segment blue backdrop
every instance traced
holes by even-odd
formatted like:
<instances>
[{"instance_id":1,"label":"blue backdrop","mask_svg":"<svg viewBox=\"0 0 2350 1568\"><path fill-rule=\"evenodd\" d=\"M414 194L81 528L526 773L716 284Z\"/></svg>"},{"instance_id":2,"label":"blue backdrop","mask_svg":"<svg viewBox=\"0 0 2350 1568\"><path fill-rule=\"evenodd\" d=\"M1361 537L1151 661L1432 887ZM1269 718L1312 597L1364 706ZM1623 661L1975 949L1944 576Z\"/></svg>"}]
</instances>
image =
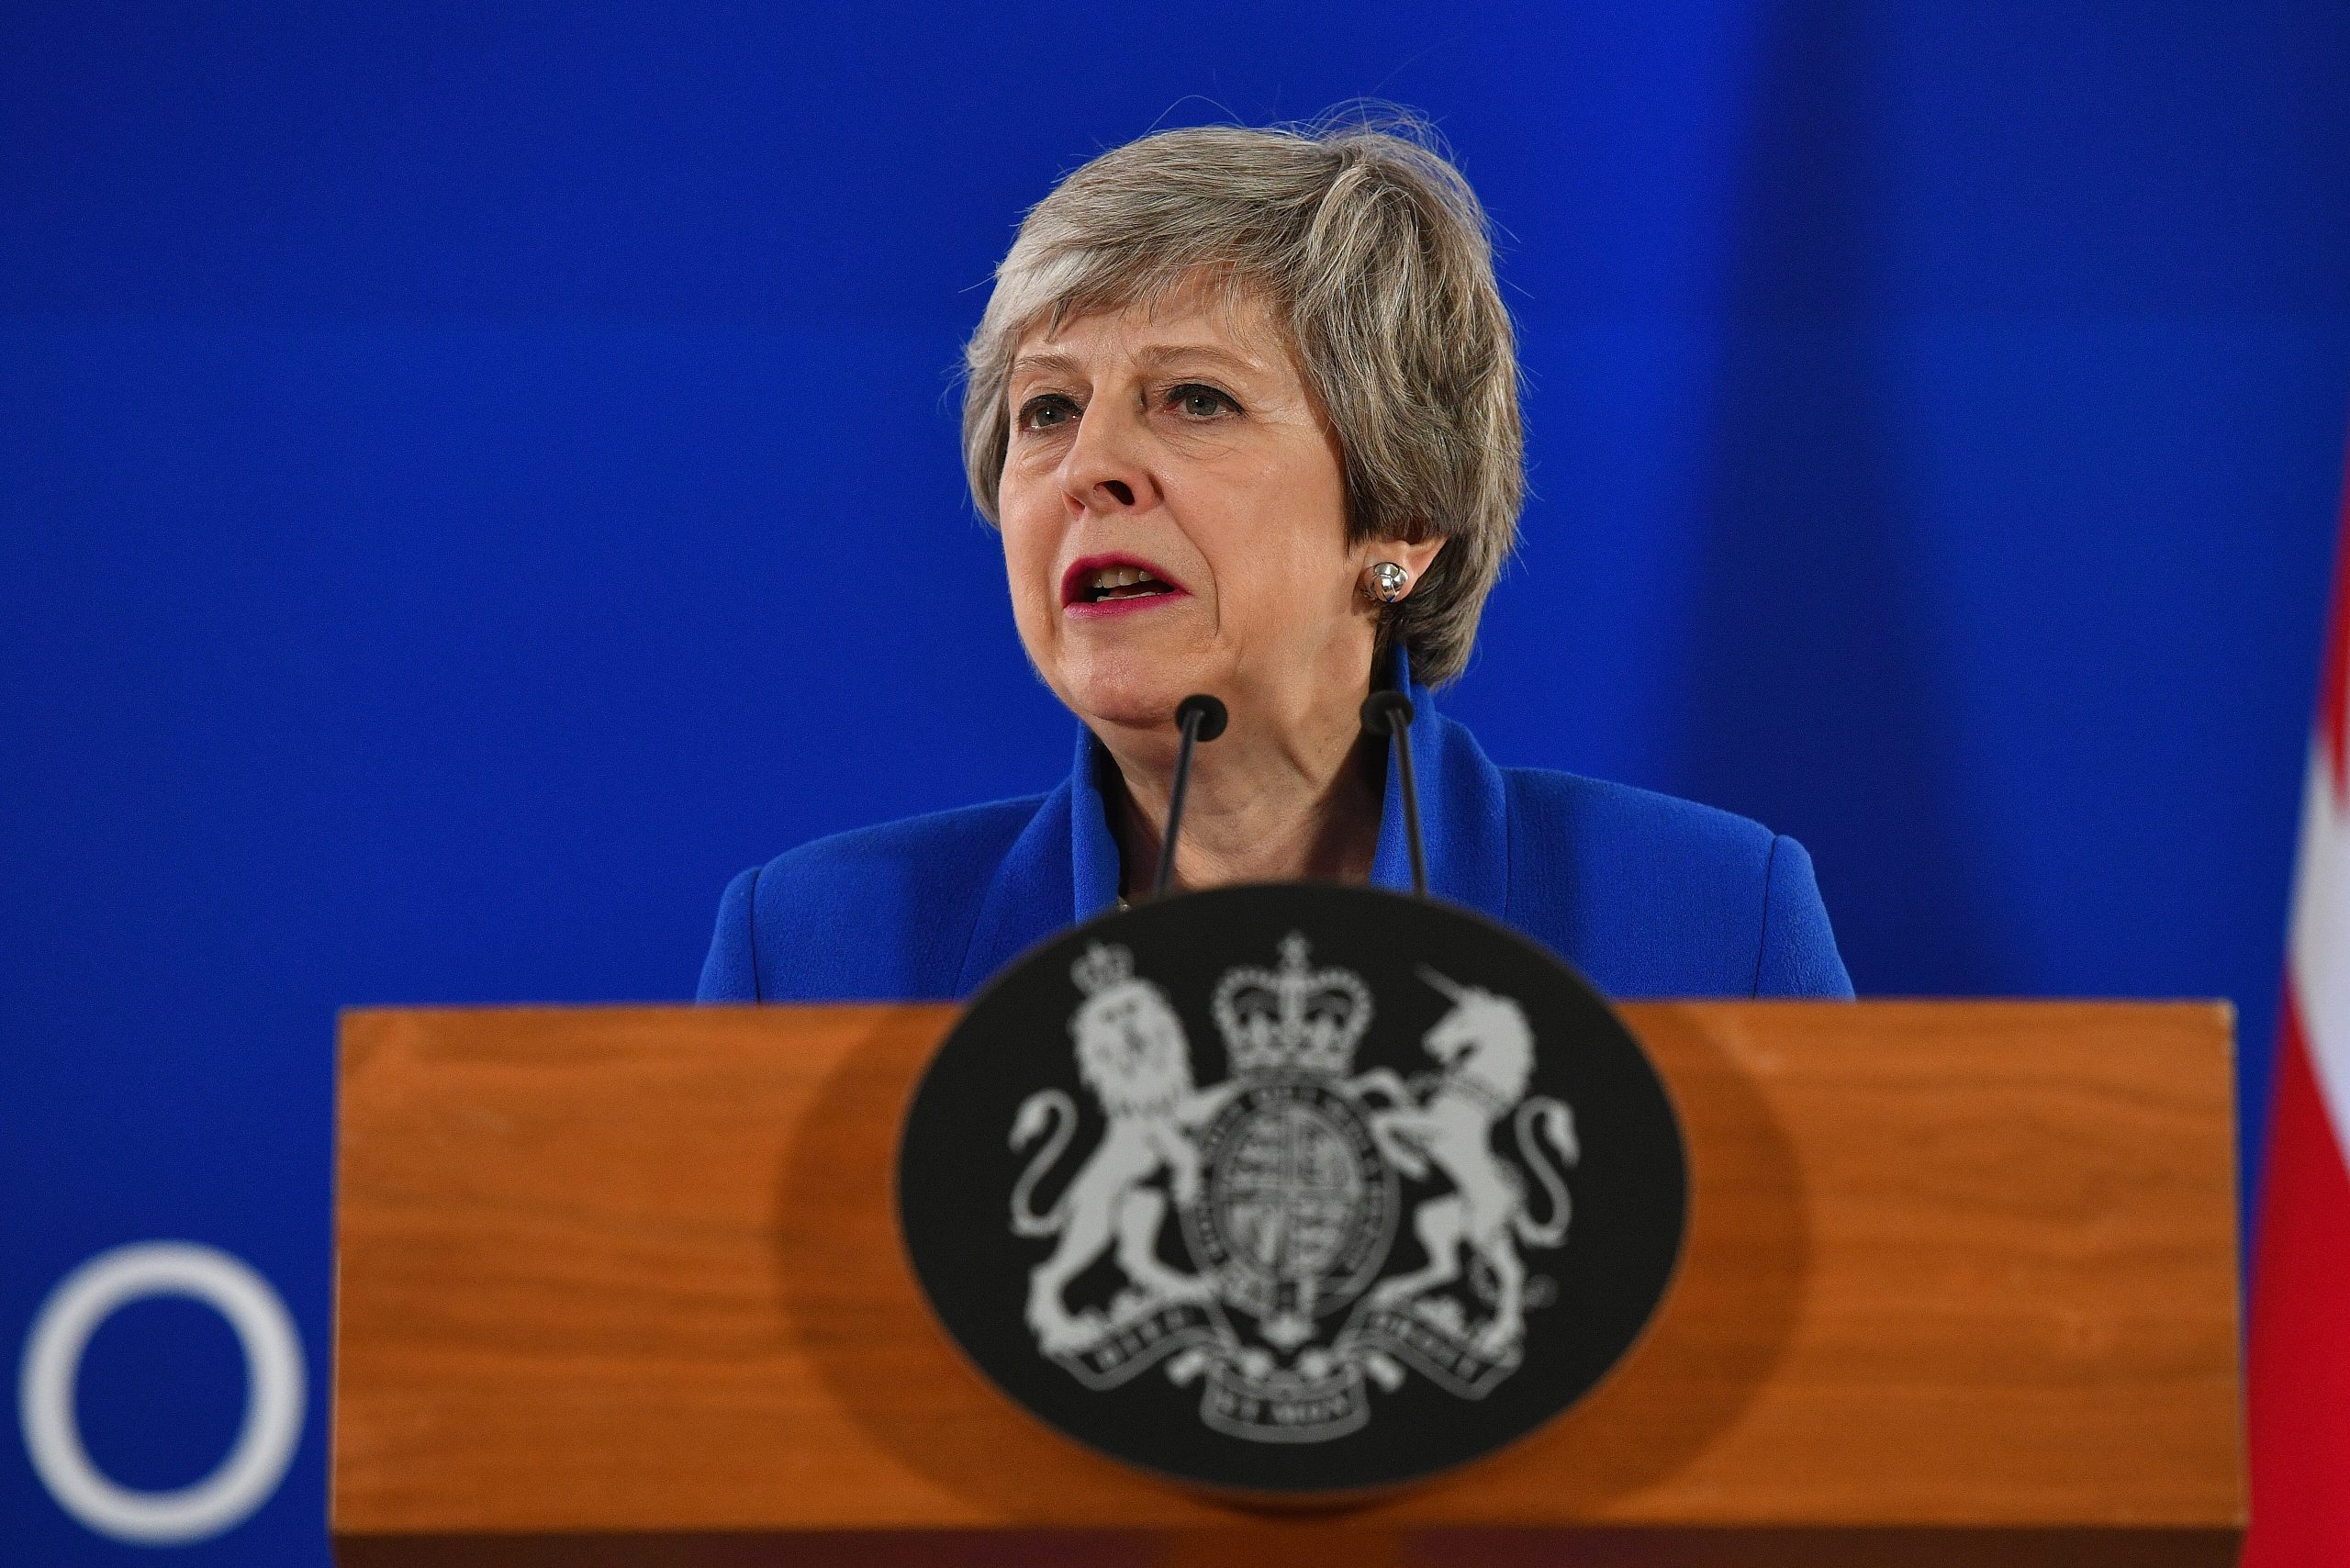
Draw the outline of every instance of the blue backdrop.
<instances>
[{"instance_id":1,"label":"blue backdrop","mask_svg":"<svg viewBox=\"0 0 2350 1568\"><path fill-rule=\"evenodd\" d=\"M1739 809L1806 840L1863 994L2227 995L2242 1008L2246 1111L2262 1106L2300 780L2350 410L2350 7L2331 4L1408 6L1322 0L1288 7L699 7L11 6L0 23L0 1343L20 1348L62 1279L119 1243L191 1239L242 1259L292 1309L311 1389L291 1468L228 1533L169 1550L187 1563L321 1563L333 1014L344 1003L685 997L725 877L805 837L879 818L1046 787L1065 767L1069 722L1024 669L991 541L963 498L947 373L1018 214L1083 156L1163 123L1297 117L1363 94L1411 103L1437 119L1504 230L1502 274L1523 331L1535 498L1473 670L1450 700L1500 759L1608 775ZM93 1465L121 1488L173 1489L211 1472L238 1434L245 1361L218 1311L173 1296L131 1300L95 1327L71 1397ZM0 1443L0 1553L48 1564L132 1557L61 1506L15 1436Z\"/></svg>"}]
</instances>

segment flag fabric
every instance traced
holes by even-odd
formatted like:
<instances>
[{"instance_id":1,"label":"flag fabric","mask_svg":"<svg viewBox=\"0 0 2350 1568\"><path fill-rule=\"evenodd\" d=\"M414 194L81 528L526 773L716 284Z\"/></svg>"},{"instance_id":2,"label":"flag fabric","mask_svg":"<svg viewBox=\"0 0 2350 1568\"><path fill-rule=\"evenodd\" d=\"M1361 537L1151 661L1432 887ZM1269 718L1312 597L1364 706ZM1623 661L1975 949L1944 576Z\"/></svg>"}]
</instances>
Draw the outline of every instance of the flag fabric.
<instances>
[{"instance_id":1,"label":"flag fabric","mask_svg":"<svg viewBox=\"0 0 2350 1568\"><path fill-rule=\"evenodd\" d=\"M2286 978L2254 1260L2248 1357L2248 1413L2252 1513L2244 1568L2350 1568L2350 491L2346 494L2296 865Z\"/></svg>"}]
</instances>

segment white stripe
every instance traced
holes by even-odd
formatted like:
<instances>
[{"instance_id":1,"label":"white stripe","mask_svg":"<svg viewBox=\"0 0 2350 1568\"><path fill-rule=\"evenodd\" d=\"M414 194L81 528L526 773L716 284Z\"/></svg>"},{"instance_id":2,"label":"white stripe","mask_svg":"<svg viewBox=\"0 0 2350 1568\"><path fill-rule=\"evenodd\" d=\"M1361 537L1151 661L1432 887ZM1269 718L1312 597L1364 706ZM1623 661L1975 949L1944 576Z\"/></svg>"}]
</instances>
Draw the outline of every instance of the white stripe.
<instances>
[{"instance_id":1,"label":"white stripe","mask_svg":"<svg viewBox=\"0 0 2350 1568\"><path fill-rule=\"evenodd\" d=\"M2289 971L2322 1096L2328 1109L2337 1148L2350 1154L2350 804L2335 796L2322 746L2313 747L2305 796L2291 916Z\"/></svg>"}]
</instances>

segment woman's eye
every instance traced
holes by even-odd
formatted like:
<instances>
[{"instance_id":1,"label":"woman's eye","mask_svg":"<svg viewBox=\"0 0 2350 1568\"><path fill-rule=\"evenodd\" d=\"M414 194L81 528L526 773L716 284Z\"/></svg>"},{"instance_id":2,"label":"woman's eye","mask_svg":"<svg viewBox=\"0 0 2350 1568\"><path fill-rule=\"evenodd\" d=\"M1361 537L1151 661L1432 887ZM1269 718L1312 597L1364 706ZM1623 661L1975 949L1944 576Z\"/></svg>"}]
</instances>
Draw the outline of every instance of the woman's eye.
<instances>
[{"instance_id":1,"label":"woman's eye","mask_svg":"<svg viewBox=\"0 0 2350 1568\"><path fill-rule=\"evenodd\" d=\"M1170 389L1168 399L1177 410L1188 418L1204 420L1239 411L1238 405L1230 396L1214 387L1198 384L1186 384Z\"/></svg>"},{"instance_id":2,"label":"woman's eye","mask_svg":"<svg viewBox=\"0 0 2350 1568\"><path fill-rule=\"evenodd\" d=\"M1064 395L1049 394L1032 398L1022 406L1018 421L1021 429L1032 431L1049 431L1058 428L1077 418L1079 411L1074 402Z\"/></svg>"}]
</instances>

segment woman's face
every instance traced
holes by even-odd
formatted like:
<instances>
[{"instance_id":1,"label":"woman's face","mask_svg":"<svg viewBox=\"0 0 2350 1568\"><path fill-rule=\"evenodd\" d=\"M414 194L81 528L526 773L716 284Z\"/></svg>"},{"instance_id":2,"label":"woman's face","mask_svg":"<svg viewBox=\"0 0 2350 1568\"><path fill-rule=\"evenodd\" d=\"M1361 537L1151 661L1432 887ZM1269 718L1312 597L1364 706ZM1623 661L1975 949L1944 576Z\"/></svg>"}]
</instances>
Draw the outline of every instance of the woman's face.
<instances>
[{"instance_id":1,"label":"woman's face","mask_svg":"<svg viewBox=\"0 0 2350 1568\"><path fill-rule=\"evenodd\" d=\"M1165 730L1183 696L1205 690L1231 703L1237 723L1348 722L1367 685L1376 618L1356 584L1372 547L1348 544L1340 450L1261 303L1187 288L1150 307L1077 318L1034 330L1017 345L1008 387L1012 430L999 492L1002 528L1016 625L1031 659L1057 696L1098 730Z\"/></svg>"}]
</instances>

